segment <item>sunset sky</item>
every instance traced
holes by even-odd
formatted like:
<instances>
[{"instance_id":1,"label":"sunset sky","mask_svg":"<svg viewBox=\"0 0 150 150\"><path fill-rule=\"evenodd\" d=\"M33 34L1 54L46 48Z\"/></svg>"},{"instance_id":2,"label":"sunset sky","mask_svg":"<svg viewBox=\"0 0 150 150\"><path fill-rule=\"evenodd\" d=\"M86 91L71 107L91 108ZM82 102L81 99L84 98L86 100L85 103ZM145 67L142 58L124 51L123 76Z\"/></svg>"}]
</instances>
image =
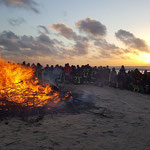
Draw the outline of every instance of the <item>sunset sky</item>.
<instances>
[{"instance_id":1,"label":"sunset sky","mask_svg":"<svg viewBox=\"0 0 150 150\"><path fill-rule=\"evenodd\" d=\"M0 56L4 59L9 61L20 62L24 60L31 63L35 63L39 62L44 65L47 64L59 64L63 65L68 62L71 64L82 64L99 65L97 66L103 65L118 66L123 64L133 66L150 66L150 0L0 0Z\"/></svg>"}]
</instances>

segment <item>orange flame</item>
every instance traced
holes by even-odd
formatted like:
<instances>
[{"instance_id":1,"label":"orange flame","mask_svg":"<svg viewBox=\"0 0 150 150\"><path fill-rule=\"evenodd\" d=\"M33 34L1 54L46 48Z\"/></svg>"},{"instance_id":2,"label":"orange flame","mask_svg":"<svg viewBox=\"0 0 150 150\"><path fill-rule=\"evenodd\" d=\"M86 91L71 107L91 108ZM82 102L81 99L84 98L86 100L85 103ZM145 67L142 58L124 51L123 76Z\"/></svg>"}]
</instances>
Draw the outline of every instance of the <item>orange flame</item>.
<instances>
[{"instance_id":1,"label":"orange flame","mask_svg":"<svg viewBox=\"0 0 150 150\"><path fill-rule=\"evenodd\" d=\"M46 104L51 103L49 102L57 103L61 100L60 96L58 92L54 92L51 86L47 84L39 84L39 80L37 79L38 78L34 79L34 71L31 67L27 67L19 64L11 63L5 61L1 59L0 60L0 99L5 98L9 101L12 101L16 103L20 103L23 106L34 106L38 107L43 106ZM65 97L63 100L67 98L66 97L68 97L67 93Z\"/></svg>"}]
</instances>

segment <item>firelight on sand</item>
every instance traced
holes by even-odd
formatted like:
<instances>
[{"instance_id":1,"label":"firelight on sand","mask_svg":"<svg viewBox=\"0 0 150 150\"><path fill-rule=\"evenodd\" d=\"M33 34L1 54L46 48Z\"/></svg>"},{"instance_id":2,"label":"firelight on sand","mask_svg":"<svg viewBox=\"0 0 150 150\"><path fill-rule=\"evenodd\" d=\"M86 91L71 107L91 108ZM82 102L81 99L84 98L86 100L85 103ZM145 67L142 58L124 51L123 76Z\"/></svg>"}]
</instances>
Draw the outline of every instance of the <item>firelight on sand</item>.
<instances>
[{"instance_id":1,"label":"firelight on sand","mask_svg":"<svg viewBox=\"0 0 150 150\"><path fill-rule=\"evenodd\" d=\"M46 84L39 84L39 80L36 78L34 78L34 71L31 67L27 67L19 64L11 63L5 61L1 59L0 60L0 99L4 98L10 101L21 104L23 106L33 106L38 107L43 106L46 104L51 103L49 102L57 103L61 100L60 95L58 92L53 91L52 87L50 85ZM63 99L64 100L67 96L68 95L67 93Z\"/></svg>"}]
</instances>

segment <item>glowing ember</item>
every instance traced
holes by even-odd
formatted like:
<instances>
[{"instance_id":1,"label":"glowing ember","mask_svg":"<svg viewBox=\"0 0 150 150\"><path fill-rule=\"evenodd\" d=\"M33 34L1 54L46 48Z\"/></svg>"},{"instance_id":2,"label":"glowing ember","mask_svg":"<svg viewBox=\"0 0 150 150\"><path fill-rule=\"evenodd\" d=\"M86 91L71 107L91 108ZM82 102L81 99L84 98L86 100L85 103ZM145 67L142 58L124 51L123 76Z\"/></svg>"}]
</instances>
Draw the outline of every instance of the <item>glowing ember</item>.
<instances>
[{"instance_id":1,"label":"glowing ember","mask_svg":"<svg viewBox=\"0 0 150 150\"><path fill-rule=\"evenodd\" d=\"M0 60L0 99L6 98L9 102L10 101L21 104L23 106L33 106L38 107L43 106L46 104L51 103L49 102L57 103L61 100L60 96L58 92L53 91L52 87L47 84L39 84L39 82L37 78L34 78L34 70L30 67L23 66L19 64L11 63L5 61L1 59ZM61 99L64 100L68 97L68 94L66 94L64 98Z\"/></svg>"}]
</instances>

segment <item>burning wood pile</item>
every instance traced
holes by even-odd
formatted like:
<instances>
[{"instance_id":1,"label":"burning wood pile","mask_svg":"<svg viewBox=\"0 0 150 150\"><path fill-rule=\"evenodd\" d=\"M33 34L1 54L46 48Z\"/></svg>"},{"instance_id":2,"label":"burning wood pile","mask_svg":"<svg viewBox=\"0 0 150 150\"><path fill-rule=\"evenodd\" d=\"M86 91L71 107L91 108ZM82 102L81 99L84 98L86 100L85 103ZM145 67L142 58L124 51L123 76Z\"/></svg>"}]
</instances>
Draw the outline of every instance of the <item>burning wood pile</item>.
<instances>
[{"instance_id":1,"label":"burning wood pile","mask_svg":"<svg viewBox=\"0 0 150 150\"><path fill-rule=\"evenodd\" d=\"M24 66L19 64L7 62L1 59L0 60L0 115L11 114L19 114L25 111L26 110L33 110L44 108L51 109L52 104L53 106L57 104L61 101L64 101L71 97L68 93L64 94L60 94L59 92L53 90L53 88L49 85L40 83L38 79L34 76L35 70L32 69L34 68Z\"/></svg>"},{"instance_id":2,"label":"burning wood pile","mask_svg":"<svg viewBox=\"0 0 150 150\"><path fill-rule=\"evenodd\" d=\"M6 116L19 116L26 121L28 121L29 116L35 116L34 122L35 121L36 121L47 113L69 112L78 113L83 110L92 108L94 106L92 102L93 98L88 96L88 98L86 93L78 94L73 94L69 92L62 92L64 91L59 92L55 90L54 89L51 85L41 83L35 76L35 72L36 72L33 68L18 64L14 63L7 62L1 59L0 60L0 119Z\"/></svg>"}]
</instances>

